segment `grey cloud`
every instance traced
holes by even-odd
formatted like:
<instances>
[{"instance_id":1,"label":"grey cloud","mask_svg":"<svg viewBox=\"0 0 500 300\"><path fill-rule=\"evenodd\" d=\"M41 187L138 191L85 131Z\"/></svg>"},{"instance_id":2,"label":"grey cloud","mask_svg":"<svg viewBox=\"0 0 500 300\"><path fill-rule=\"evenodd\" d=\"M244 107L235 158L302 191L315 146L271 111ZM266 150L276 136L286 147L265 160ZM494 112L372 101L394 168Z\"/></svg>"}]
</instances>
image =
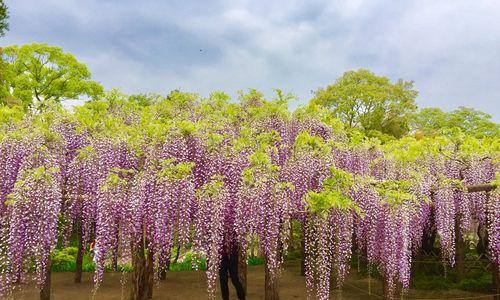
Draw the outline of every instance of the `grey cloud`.
<instances>
[{"instance_id":1,"label":"grey cloud","mask_svg":"<svg viewBox=\"0 0 500 300\"><path fill-rule=\"evenodd\" d=\"M224 90L235 96L238 90L257 87L271 97L273 87L296 93L301 101L294 105L307 102L311 95L310 91L330 83L346 70L364 67L394 79L414 80L420 94L418 101L421 106L438 106L448 110L462 105L471 106L492 114L496 120L500 120L500 26L495 26L500 18L500 4L496 1L400 1L376 0L326 1L237 1L223 0L206 2L190 1L121 1L7 0L11 15L11 30L0 44L26 43L41 41L62 46L88 65L95 77L107 87L118 87L129 93L149 91L166 92L177 87L206 95L213 90Z\"/></svg>"}]
</instances>

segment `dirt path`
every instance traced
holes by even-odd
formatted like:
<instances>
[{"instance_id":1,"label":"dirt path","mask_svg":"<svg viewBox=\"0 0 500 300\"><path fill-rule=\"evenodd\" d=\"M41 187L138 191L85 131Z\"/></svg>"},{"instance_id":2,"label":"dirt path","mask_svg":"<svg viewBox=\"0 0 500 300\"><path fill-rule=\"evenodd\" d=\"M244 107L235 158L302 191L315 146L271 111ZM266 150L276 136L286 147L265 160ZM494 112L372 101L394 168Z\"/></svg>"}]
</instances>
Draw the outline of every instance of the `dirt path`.
<instances>
[{"instance_id":1,"label":"dirt path","mask_svg":"<svg viewBox=\"0 0 500 300\"><path fill-rule=\"evenodd\" d=\"M174 300L207 299L205 276L203 272L185 271L181 272L169 272L166 280L162 282L155 288L153 299ZM85 300L92 299L92 292L93 286L91 273L84 273L82 284L73 284L73 273L52 273L52 300ZM334 291L331 299L351 299L355 300L370 299L381 299L381 283L375 280L364 278L359 278L353 270L347 280L341 295ZM306 294L304 277L300 277L300 267L298 263L287 263L280 279L280 296L282 300L307 299ZM94 299L111 300L128 299L129 291L129 284L121 285L122 275L118 273L106 273L103 283L97 292ZM249 266L248 271L248 299L264 299L264 277L263 266ZM481 294L468 293L461 291L417 291L411 290L407 298L430 299L451 299L459 297L468 297L481 296ZM19 291L14 294L13 299L20 300L28 300L38 299L38 294L34 286L23 286L23 291ZM232 285L230 284L232 299L236 299ZM493 299L487 296L478 299ZM368 295L369 285L372 295ZM218 294L216 299L221 299Z\"/></svg>"}]
</instances>

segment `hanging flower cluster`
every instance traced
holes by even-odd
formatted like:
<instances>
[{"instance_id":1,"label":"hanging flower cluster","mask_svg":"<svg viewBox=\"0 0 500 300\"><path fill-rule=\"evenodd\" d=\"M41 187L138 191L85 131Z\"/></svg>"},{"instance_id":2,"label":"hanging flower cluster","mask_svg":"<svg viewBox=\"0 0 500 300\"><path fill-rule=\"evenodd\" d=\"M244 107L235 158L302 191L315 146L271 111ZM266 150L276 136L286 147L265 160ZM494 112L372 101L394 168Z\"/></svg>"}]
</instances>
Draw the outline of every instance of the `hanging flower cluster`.
<instances>
[{"instance_id":1,"label":"hanging flower cluster","mask_svg":"<svg viewBox=\"0 0 500 300\"><path fill-rule=\"evenodd\" d=\"M56 246L58 234L58 222L61 206L61 175L57 163L56 157L50 153L48 148L42 145L27 157L21 167L12 193L8 195L6 203L9 207L9 215L8 224L9 228L8 235L2 242L1 248L6 250L1 260L1 278L0 287L3 292L7 292L10 284L22 282L29 271L32 263L34 261L36 283L40 286L45 282L46 269L50 267L50 258L51 252Z\"/></svg>"},{"instance_id":2,"label":"hanging flower cluster","mask_svg":"<svg viewBox=\"0 0 500 300\"><path fill-rule=\"evenodd\" d=\"M215 284L218 274L219 267L224 239L224 207L228 200L229 196L223 185L222 178L215 177L203 186L198 194L198 208L195 219L195 223L196 233L194 239L194 248L206 255L207 261L207 277L208 291L211 298L215 298Z\"/></svg>"},{"instance_id":3,"label":"hanging flower cluster","mask_svg":"<svg viewBox=\"0 0 500 300\"><path fill-rule=\"evenodd\" d=\"M346 172L332 168L332 176L323 182L323 188L321 192L308 192L305 197L308 209L312 214L307 218L305 236L306 264L306 287L310 293L316 288L317 299L329 299L331 275L335 273L336 285L340 289L347 273L347 267L351 254L352 239L354 226L354 216L361 213L360 209L349 196L349 191L353 184L353 178Z\"/></svg>"},{"instance_id":4,"label":"hanging flower cluster","mask_svg":"<svg viewBox=\"0 0 500 300\"><path fill-rule=\"evenodd\" d=\"M249 156L250 163L250 167L245 170L243 174L243 186L242 197L238 200L243 202L238 206L249 205L248 211L247 222L251 225L247 233L255 235L259 238L260 250L264 257L266 262L266 270L272 279L279 275L278 274L282 263L283 257L287 250L287 242L291 216L293 212L292 200L293 185L279 180L279 173L280 167L271 162L267 149L259 149Z\"/></svg>"}]
</instances>

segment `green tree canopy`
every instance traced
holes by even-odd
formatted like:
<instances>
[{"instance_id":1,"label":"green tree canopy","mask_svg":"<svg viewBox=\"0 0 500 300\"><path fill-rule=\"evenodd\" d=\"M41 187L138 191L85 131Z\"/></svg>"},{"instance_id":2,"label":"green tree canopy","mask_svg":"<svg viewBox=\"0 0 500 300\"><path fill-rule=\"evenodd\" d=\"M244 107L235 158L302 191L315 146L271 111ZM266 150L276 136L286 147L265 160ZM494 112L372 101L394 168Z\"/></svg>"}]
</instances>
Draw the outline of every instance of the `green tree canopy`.
<instances>
[{"instance_id":1,"label":"green tree canopy","mask_svg":"<svg viewBox=\"0 0 500 300\"><path fill-rule=\"evenodd\" d=\"M7 7L5 4L3 0L0 0L0 37L6 36L5 35L6 31L10 30L9 29L9 25L7 22L8 16L8 12Z\"/></svg>"},{"instance_id":2,"label":"green tree canopy","mask_svg":"<svg viewBox=\"0 0 500 300\"><path fill-rule=\"evenodd\" d=\"M431 136L439 134L444 130L458 128L465 133L477 137L491 137L500 136L500 125L491 120L491 115L471 108L461 107L450 112L445 112L438 108L425 108L420 110L415 116L412 121L411 127L415 134L420 135Z\"/></svg>"},{"instance_id":3,"label":"green tree canopy","mask_svg":"<svg viewBox=\"0 0 500 300\"><path fill-rule=\"evenodd\" d=\"M129 96L129 100L141 106L149 106L162 101L164 97L158 94L152 93L139 93L141 94L137 94L131 95Z\"/></svg>"},{"instance_id":4,"label":"green tree canopy","mask_svg":"<svg viewBox=\"0 0 500 300\"><path fill-rule=\"evenodd\" d=\"M21 104L26 108L41 110L50 103L59 103L64 100L85 97L96 98L102 94L104 88L98 83L91 80L91 74L85 65L77 60L72 54L63 52L61 48L42 44L35 43L28 45L15 45L4 48L2 55L4 74L2 78L3 83L0 89L0 103L9 104Z\"/></svg>"},{"instance_id":5,"label":"green tree canopy","mask_svg":"<svg viewBox=\"0 0 500 300\"><path fill-rule=\"evenodd\" d=\"M377 131L397 137L401 137L409 131L409 120L412 113L416 110L415 99L418 93L413 87L413 83L408 81L399 80L394 84L386 77L378 76L367 70L361 69L356 71L349 71L345 73L333 84L317 90L314 98L310 101L315 104L327 107L334 115L349 127L362 129L366 132Z\"/></svg>"}]
</instances>

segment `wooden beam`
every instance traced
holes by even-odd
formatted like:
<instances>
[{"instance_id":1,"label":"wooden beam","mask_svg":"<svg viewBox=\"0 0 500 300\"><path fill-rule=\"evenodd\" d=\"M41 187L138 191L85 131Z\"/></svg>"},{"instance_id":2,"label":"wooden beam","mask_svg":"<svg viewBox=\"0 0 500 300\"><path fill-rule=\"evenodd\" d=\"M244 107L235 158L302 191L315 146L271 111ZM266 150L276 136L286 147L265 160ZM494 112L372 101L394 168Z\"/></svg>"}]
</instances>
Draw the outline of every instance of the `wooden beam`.
<instances>
[{"instance_id":1,"label":"wooden beam","mask_svg":"<svg viewBox=\"0 0 500 300\"><path fill-rule=\"evenodd\" d=\"M466 190L470 193L477 192L488 192L496 189L497 187L496 185L490 184L476 184L478 185L474 185L466 186Z\"/></svg>"}]
</instances>

